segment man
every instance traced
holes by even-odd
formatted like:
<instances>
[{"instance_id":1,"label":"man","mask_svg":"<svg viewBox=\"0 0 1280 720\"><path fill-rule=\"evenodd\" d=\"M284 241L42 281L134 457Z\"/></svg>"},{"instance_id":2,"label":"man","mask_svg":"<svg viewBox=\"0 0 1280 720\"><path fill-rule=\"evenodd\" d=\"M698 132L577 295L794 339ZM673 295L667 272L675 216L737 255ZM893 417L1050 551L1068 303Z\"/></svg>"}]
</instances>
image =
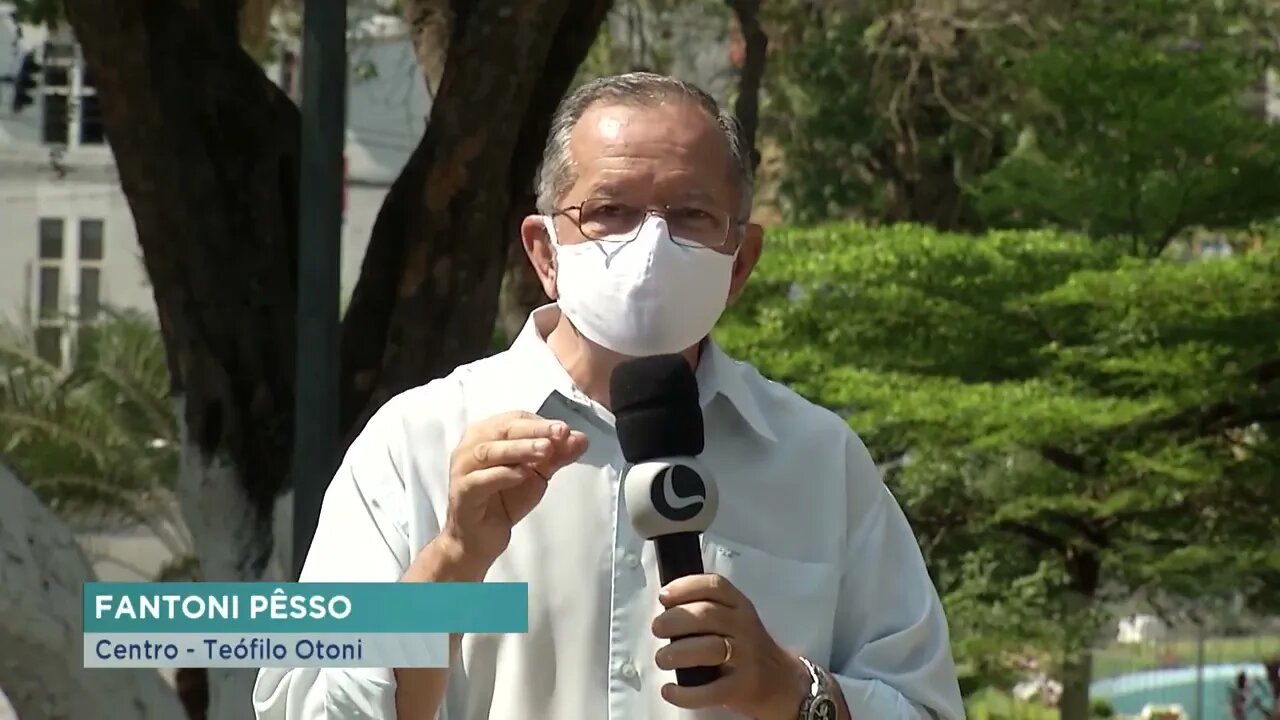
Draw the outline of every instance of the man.
<instances>
[{"instance_id":1,"label":"man","mask_svg":"<svg viewBox=\"0 0 1280 720\"><path fill-rule=\"evenodd\" d=\"M591 82L565 100L554 121L539 178L539 214L523 221L522 243L553 305L537 309L510 349L396 397L379 411L350 449L327 494L302 581L512 581L529 583L529 633L454 637L451 669L262 670L253 697L259 719L372 718L471 720L645 720L739 718L770 720L964 718L945 620L908 523L880 479L868 451L842 420L726 356L707 337L728 303L740 293L762 251L762 229L749 222L752 177L734 124L704 92L664 76L635 73ZM652 549L630 528L618 484L625 464L613 432L608 393L610 372L625 357L681 352L696 369L707 430L703 460L720 478L720 509L704 539L705 573L659 587ZM720 665L721 678L703 687L679 687L674 668Z\"/></svg>"}]
</instances>

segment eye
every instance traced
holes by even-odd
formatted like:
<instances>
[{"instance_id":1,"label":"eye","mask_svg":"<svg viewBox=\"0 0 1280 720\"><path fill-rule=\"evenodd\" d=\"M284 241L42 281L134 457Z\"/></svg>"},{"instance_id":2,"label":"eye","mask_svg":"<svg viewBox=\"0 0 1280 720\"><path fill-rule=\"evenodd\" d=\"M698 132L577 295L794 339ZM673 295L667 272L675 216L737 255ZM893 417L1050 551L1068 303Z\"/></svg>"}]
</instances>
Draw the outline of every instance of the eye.
<instances>
[{"instance_id":1,"label":"eye","mask_svg":"<svg viewBox=\"0 0 1280 720\"><path fill-rule=\"evenodd\" d=\"M673 220L689 223L714 223L716 219L715 214L701 208L690 206L671 208L669 212Z\"/></svg>"}]
</instances>

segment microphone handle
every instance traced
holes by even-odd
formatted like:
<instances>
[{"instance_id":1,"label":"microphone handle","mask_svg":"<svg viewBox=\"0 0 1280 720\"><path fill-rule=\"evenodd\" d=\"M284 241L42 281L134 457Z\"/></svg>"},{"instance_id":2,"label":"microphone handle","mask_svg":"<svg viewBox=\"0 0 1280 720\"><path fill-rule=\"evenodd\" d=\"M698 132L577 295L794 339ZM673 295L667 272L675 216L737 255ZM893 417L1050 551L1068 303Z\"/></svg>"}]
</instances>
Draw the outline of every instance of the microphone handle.
<instances>
[{"instance_id":1,"label":"microphone handle","mask_svg":"<svg viewBox=\"0 0 1280 720\"><path fill-rule=\"evenodd\" d=\"M682 532L653 538L660 580L663 586L681 577L704 573L699 533L695 532ZM699 667L676 668L677 685L691 687L709 684L720 677L720 666L699 666Z\"/></svg>"}]
</instances>

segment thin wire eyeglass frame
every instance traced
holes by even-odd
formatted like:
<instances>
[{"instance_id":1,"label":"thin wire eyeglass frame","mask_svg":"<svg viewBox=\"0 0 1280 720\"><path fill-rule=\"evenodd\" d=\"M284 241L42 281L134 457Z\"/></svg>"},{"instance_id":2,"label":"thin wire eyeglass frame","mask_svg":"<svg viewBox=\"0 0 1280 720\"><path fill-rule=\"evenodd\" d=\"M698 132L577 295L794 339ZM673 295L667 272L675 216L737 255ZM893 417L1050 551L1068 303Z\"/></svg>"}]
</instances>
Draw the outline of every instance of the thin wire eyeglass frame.
<instances>
[{"instance_id":1,"label":"thin wire eyeglass frame","mask_svg":"<svg viewBox=\"0 0 1280 720\"><path fill-rule=\"evenodd\" d=\"M620 239L615 235L604 237L595 237L584 230L581 223L582 208L594 201L602 201L603 199L591 198L580 204L560 208L551 214L552 218L563 216L569 219L583 237L590 241L618 245L625 244L635 240L647 219L651 216L658 216L666 220L666 215L673 207L668 205L646 208L645 212L626 239ZM673 243L681 247L700 250L709 250L722 253L730 247L730 239L747 224L748 220L726 216L726 222L721 241L715 245L693 242L682 242L673 235L668 235Z\"/></svg>"}]
</instances>

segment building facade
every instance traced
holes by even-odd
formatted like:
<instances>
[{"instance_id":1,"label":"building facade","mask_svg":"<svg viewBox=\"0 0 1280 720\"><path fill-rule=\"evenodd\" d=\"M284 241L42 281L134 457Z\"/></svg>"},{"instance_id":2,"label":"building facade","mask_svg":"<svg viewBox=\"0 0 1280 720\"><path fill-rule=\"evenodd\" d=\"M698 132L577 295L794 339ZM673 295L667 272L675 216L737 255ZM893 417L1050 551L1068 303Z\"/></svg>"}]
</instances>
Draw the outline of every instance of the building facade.
<instances>
[{"instance_id":1,"label":"building facade","mask_svg":"<svg viewBox=\"0 0 1280 720\"><path fill-rule=\"evenodd\" d=\"M11 10L0 1L0 76L11 80L0 86L0 322L23 328L32 336L40 356L65 365L79 328L99 317L104 308L155 310L128 203L120 187L111 151L103 128L94 84L73 38L68 33L18 25L11 20ZM350 32L346 145L347 186L342 238L342 280L344 296L355 284L373 224L388 189L422 135L430 105L427 90L402 24L396 19L381 18L355 25ZM285 50L281 61L263 70L297 99L297 54Z\"/></svg>"}]
</instances>

